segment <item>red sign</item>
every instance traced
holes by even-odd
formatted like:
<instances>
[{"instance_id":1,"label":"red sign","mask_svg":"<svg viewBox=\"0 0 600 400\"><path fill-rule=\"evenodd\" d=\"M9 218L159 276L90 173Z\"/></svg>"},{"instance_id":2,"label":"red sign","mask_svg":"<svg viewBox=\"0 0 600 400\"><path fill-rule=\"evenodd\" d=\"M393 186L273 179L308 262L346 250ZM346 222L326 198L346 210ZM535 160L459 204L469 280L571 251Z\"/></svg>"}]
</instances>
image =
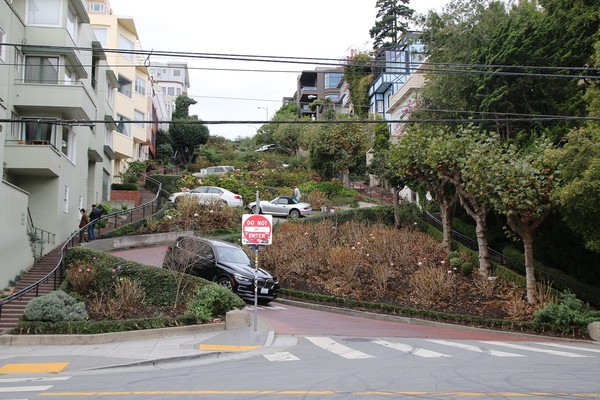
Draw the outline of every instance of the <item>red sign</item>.
<instances>
[{"instance_id":1,"label":"red sign","mask_svg":"<svg viewBox=\"0 0 600 400\"><path fill-rule=\"evenodd\" d=\"M270 245L272 241L272 215L248 214L244 214L242 220L242 244L249 245Z\"/></svg>"}]
</instances>

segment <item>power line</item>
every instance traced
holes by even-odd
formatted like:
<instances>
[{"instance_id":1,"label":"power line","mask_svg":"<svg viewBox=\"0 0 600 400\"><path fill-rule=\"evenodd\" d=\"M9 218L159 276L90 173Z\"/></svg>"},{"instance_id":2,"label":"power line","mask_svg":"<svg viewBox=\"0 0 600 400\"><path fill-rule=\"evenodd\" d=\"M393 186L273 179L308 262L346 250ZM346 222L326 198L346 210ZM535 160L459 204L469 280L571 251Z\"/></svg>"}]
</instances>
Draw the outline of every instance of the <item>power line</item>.
<instances>
[{"instance_id":1,"label":"power line","mask_svg":"<svg viewBox=\"0 0 600 400\"><path fill-rule=\"evenodd\" d=\"M107 53L126 54L146 56L164 56L180 58L184 57L197 59L255 62L305 64L332 66L336 67L355 66L375 69L376 75L378 68L386 68L385 74L405 75L419 70L424 73L449 73L508 76L526 76L549 77L577 79L600 79L600 75L574 75L558 73L553 74L545 73L501 71L497 69L509 69L555 71L600 72L600 68L586 67L576 67L530 66L524 65L472 64L438 63L411 61L400 61L372 60L356 63L346 62L349 60L307 57L288 57L284 56L227 54L211 53L132 50L103 48L102 51ZM29 47L33 49L44 48L86 51L98 51L98 48L38 45L4 44L10 46ZM259 72L268 71L252 69L247 70L235 69L230 69L231 71ZM400 64L402 68L395 71L393 65ZM480 70L490 68L496 71ZM280 70L279 72L292 72Z\"/></svg>"},{"instance_id":2,"label":"power line","mask_svg":"<svg viewBox=\"0 0 600 400\"><path fill-rule=\"evenodd\" d=\"M142 120L121 120L117 121L95 120L77 120L55 119L33 118L11 119L0 119L0 122L7 123L12 123L35 122L48 124L77 126L82 125L88 126L94 124L118 124L123 123L127 124L146 123L150 124L161 122L172 124L191 125L201 124L206 125L271 124L302 124L317 125L321 124L325 125L334 124L378 124L382 123L417 124L427 123L428 124L447 123L462 124L492 122L533 122L556 121L600 121L600 117L582 117L560 116L546 116L544 117L520 118L473 118L461 119L457 118L453 119L413 119L391 120L374 120L370 119L358 120L293 120L271 121L239 120L215 120L211 121L199 120L176 120L164 121Z\"/></svg>"}]
</instances>

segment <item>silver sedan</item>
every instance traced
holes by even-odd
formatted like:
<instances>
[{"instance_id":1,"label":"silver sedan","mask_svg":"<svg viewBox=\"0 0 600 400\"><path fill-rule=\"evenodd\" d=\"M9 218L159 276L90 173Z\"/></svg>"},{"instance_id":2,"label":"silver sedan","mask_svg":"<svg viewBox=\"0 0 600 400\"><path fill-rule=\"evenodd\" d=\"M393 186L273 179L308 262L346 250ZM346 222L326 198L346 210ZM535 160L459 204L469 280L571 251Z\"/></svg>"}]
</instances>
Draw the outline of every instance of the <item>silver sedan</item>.
<instances>
[{"instance_id":1,"label":"silver sedan","mask_svg":"<svg viewBox=\"0 0 600 400\"><path fill-rule=\"evenodd\" d=\"M269 214L274 216L287 217L295 219L304 216L310 215L312 211L311 205L307 203L298 201L297 199L291 196L280 196L268 201L260 201L260 207L259 214ZM256 213L256 202L252 202L248 204L248 208L254 213Z\"/></svg>"}]
</instances>

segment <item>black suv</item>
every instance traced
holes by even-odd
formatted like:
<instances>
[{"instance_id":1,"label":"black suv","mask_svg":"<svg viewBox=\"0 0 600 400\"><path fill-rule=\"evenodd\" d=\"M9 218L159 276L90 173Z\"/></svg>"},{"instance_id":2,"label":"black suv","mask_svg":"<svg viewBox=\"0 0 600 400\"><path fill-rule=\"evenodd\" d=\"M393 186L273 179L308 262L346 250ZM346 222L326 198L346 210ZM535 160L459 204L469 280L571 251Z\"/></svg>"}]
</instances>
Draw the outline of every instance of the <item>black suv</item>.
<instances>
[{"instance_id":1,"label":"black suv","mask_svg":"<svg viewBox=\"0 0 600 400\"><path fill-rule=\"evenodd\" d=\"M234 244L222 241L196 237L179 237L167 250L163 263L163 267L189 273L217 283L228 288L242 298L247 300L254 299L254 292L255 264L253 259L240 247ZM258 301L265 305L278 297L280 286L278 280L267 271L259 267L258 272Z\"/></svg>"}]
</instances>

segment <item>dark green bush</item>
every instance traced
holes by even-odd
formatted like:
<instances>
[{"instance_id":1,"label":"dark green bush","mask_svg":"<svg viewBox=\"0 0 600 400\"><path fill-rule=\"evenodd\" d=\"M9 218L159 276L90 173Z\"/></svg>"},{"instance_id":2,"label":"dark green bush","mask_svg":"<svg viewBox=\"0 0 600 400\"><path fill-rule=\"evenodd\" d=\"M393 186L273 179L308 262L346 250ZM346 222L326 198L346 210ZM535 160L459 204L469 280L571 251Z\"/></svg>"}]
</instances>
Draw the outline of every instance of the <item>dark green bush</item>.
<instances>
[{"instance_id":1,"label":"dark green bush","mask_svg":"<svg viewBox=\"0 0 600 400\"><path fill-rule=\"evenodd\" d=\"M585 326L596 319L590 310L589 305L580 300L571 291L567 290L561 294L560 302L556 303L549 303L545 308L536 310L534 317L535 322L552 324L560 328L568 328L572 326Z\"/></svg>"},{"instance_id":2,"label":"dark green bush","mask_svg":"<svg viewBox=\"0 0 600 400\"><path fill-rule=\"evenodd\" d=\"M187 305L187 313L192 315L201 321L209 321L218 317L224 317L227 312L234 309L242 309L245 305L244 301L225 287L218 285L207 285L197 288L193 298Z\"/></svg>"},{"instance_id":3,"label":"dark green bush","mask_svg":"<svg viewBox=\"0 0 600 400\"><path fill-rule=\"evenodd\" d=\"M46 295L34 298L28 302L25 308L23 316L23 320L34 321L58 322L61 321L77 321L84 320L88 318L84 303L78 301L63 291L57 290Z\"/></svg>"}]
</instances>

